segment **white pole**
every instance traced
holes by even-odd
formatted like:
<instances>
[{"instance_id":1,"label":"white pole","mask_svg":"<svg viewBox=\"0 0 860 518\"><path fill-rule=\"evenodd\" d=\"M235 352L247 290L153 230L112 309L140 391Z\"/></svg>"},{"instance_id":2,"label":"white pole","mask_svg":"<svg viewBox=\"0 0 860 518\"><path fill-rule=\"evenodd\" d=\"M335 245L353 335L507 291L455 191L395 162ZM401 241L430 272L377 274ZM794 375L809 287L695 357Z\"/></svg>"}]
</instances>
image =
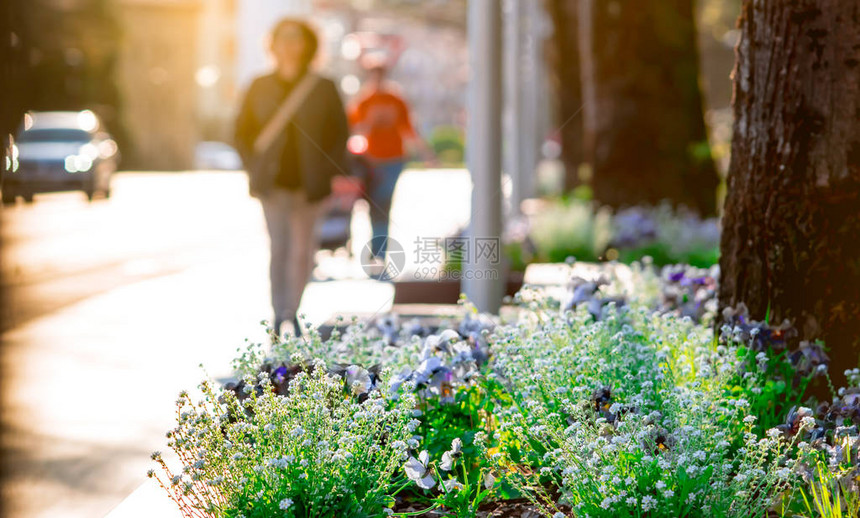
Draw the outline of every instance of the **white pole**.
<instances>
[{"instance_id":1,"label":"white pole","mask_svg":"<svg viewBox=\"0 0 860 518\"><path fill-rule=\"evenodd\" d=\"M504 5L505 35L504 62L505 66L504 73L506 90L505 94L506 118L505 122L504 149L505 163L504 170L512 184L510 202L510 215L515 216L520 214L520 203L523 198L523 169L524 162L522 154L524 133L523 102L524 98L523 85L523 28L524 0L508 0Z\"/></svg>"},{"instance_id":2,"label":"white pole","mask_svg":"<svg viewBox=\"0 0 860 518\"><path fill-rule=\"evenodd\" d=\"M468 234L468 256L464 258L461 289L480 311L497 313L501 305L505 275L501 265L501 240L502 223L501 200L501 158L500 154L502 93L501 68L501 14L498 0L468 0L468 35L470 58L470 78L468 90L468 122L467 161L473 183L471 217Z\"/></svg>"},{"instance_id":3,"label":"white pole","mask_svg":"<svg viewBox=\"0 0 860 518\"><path fill-rule=\"evenodd\" d=\"M522 77L523 83L523 115L520 144L521 148L520 155L521 159L519 189L520 200L535 196L536 171L540 157L540 149L543 143L542 110L544 106L546 92L545 88L543 59L544 29L544 8L542 0L528 0L528 11L525 15L527 22L524 65Z\"/></svg>"}]
</instances>

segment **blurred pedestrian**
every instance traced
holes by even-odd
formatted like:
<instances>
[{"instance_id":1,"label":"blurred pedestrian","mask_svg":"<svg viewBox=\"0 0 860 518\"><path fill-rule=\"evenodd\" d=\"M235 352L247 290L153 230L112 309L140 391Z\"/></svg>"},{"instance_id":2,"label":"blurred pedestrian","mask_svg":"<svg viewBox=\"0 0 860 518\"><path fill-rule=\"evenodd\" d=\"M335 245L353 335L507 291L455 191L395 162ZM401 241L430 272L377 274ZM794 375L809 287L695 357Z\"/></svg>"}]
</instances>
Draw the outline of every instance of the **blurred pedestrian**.
<instances>
[{"instance_id":1,"label":"blurred pedestrian","mask_svg":"<svg viewBox=\"0 0 860 518\"><path fill-rule=\"evenodd\" d=\"M261 201L270 239L270 265L271 299L274 312L273 331L280 336L282 324L291 320L296 336L302 334L297 312L304 289L312 274L315 254L319 247L319 223L324 213L324 201L331 192L331 179L346 171L346 143L349 136L346 114L335 83L314 73L312 65L320 43L314 31L303 19L287 18L277 23L271 33L270 50L275 62L273 72L254 79L245 96L235 125L235 142L249 175L250 193Z\"/></svg>"},{"instance_id":2,"label":"blurred pedestrian","mask_svg":"<svg viewBox=\"0 0 860 518\"><path fill-rule=\"evenodd\" d=\"M373 235L371 247L373 255L384 260L388 235L391 204L396 183L404 167L406 155L406 144L413 145L429 162L433 157L429 148L419 136L412 125L407 102L398 94L399 86L387 80L388 68L382 59L365 62L369 74L363 90L351 105L349 116L353 131L366 139L365 156L370 160L373 172L368 194Z\"/></svg>"}]
</instances>

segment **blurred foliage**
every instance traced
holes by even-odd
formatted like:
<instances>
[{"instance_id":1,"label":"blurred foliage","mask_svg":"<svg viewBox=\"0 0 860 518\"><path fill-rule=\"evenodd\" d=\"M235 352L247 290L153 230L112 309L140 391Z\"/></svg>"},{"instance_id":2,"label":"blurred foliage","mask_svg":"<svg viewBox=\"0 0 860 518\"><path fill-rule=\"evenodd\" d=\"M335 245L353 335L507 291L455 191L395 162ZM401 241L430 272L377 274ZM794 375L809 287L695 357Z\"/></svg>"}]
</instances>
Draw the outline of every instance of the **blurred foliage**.
<instances>
[{"instance_id":1,"label":"blurred foliage","mask_svg":"<svg viewBox=\"0 0 860 518\"><path fill-rule=\"evenodd\" d=\"M732 87L730 76L735 61L734 48L739 34L736 25L740 12L741 0L696 0L700 52L702 85L705 96L707 111L726 109L730 106ZM717 145L724 140L724 135L714 135L712 126L712 144Z\"/></svg>"},{"instance_id":2,"label":"blurred foliage","mask_svg":"<svg viewBox=\"0 0 860 518\"><path fill-rule=\"evenodd\" d=\"M429 139L429 144L439 161L446 166L462 166L464 162L465 152L465 137L461 128L453 126L437 126L433 131Z\"/></svg>"},{"instance_id":3,"label":"blurred foliage","mask_svg":"<svg viewBox=\"0 0 860 518\"><path fill-rule=\"evenodd\" d=\"M720 207L725 193L725 179L728 169L730 157L732 116L730 105L732 92L731 71L734 65L734 49L739 33L736 26L741 6L741 0L697 0L699 40L700 45L702 82L707 106L706 123L708 127L712 155L722 180L717 193Z\"/></svg>"},{"instance_id":4,"label":"blurred foliage","mask_svg":"<svg viewBox=\"0 0 860 518\"><path fill-rule=\"evenodd\" d=\"M611 213L608 209L594 210L592 204L573 199L561 199L552 203L531 218L529 236L534 245L536 260L542 262L563 262L571 256L581 261L596 261L600 259L600 252L609 244L611 237Z\"/></svg>"},{"instance_id":5,"label":"blurred foliage","mask_svg":"<svg viewBox=\"0 0 860 518\"><path fill-rule=\"evenodd\" d=\"M655 207L632 207L613 213L607 208L598 208L586 199L574 197L549 200L525 221L511 222L507 231L504 248L512 269L520 271L532 262L565 262L569 257L588 262L615 260L628 264L649 257L654 265L687 264L703 269L718 263L720 228L716 218L702 219L690 212L682 209L677 210L666 204Z\"/></svg>"},{"instance_id":6,"label":"blurred foliage","mask_svg":"<svg viewBox=\"0 0 860 518\"><path fill-rule=\"evenodd\" d=\"M738 16L740 12L741 0L698 0L698 4L700 31L709 34L716 39L723 39L727 32L735 29Z\"/></svg>"}]
</instances>

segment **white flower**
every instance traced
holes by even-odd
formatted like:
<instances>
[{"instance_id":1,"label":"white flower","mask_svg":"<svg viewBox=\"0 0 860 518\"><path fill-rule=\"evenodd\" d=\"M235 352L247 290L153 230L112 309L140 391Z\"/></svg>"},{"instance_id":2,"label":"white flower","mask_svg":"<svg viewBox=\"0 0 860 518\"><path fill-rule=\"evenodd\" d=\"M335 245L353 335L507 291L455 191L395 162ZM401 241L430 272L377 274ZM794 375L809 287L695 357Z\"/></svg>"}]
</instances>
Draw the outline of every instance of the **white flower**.
<instances>
[{"instance_id":1,"label":"white flower","mask_svg":"<svg viewBox=\"0 0 860 518\"><path fill-rule=\"evenodd\" d=\"M372 387L372 381L370 377L370 373L364 368L355 365L351 365L345 369L344 373L346 385L352 392L355 396L359 396L368 393Z\"/></svg>"},{"instance_id":2,"label":"white flower","mask_svg":"<svg viewBox=\"0 0 860 518\"><path fill-rule=\"evenodd\" d=\"M424 489L432 489L435 485L435 481L428 468L429 460L429 453L425 450L420 453L417 459L411 455L404 466L405 471L408 478L416 483L420 487Z\"/></svg>"},{"instance_id":3,"label":"white flower","mask_svg":"<svg viewBox=\"0 0 860 518\"><path fill-rule=\"evenodd\" d=\"M487 473L484 479L484 486L487 490L493 487L496 481L496 480L495 476L491 473Z\"/></svg>"},{"instance_id":4,"label":"white flower","mask_svg":"<svg viewBox=\"0 0 860 518\"><path fill-rule=\"evenodd\" d=\"M413 376L413 372L408 367L404 367L399 374L394 375L389 382L389 390L391 395L395 396L398 391L399 391L401 386Z\"/></svg>"},{"instance_id":5,"label":"white flower","mask_svg":"<svg viewBox=\"0 0 860 518\"><path fill-rule=\"evenodd\" d=\"M281 510L286 510L290 508L293 504L293 500L289 498L286 498L280 502L279 506Z\"/></svg>"},{"instance_id":6,"label":"white flower","mask_svg":"<svg viewBox=\"0 0 860 518\"><path fill-rule=\"evenodd\" d=\"M445 471L450 471L453 467L454 461L462 455L462 442L460 438L455 438L452 442L452 449L444 453L439 468Z\"/></svg>"},{"instance_id":7,"label":"white flower","mask_svg":"<svg viewBox=\"0 0 860 518\"><path fill-rule=\"evenodd\" d=\"M656 499L649 495L647 495L642 498L642 511L645 512L649 511L655 508L657 503Z\"/></svg>"},{"instance_id":8,"label":"white flower","mask_svg":"<svg viewBox=\"0 0 860 518\"><path fill-rule=\"evenodd\" d=\"M450 478L452 479L445 480L443 484L447 492L451 492L455 490L462 490L464 486L455 478Z\"/></svg>"}]
</instances>

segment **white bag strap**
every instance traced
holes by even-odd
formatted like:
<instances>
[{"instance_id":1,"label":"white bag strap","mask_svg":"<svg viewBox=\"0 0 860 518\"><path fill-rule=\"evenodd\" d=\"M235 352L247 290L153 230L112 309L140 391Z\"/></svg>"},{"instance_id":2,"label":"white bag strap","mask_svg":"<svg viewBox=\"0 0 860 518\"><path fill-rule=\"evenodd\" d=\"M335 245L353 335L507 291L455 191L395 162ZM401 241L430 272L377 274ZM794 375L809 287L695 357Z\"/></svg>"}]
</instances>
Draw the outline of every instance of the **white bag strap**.
<instances>
[{"instance_id":1,"label":"white bag strap","mask_svg":"<svg viewBox=\"0 0 860 518\"><path fill-rule=\"evenodd\" d=\"M315 86L320 78L315 74L311 73L307 73L303 79L296 85L283 103L262 130L254 142L254 151L258 154L264 153L273 143L277 137L284 129L299 107L305 100Z\"/></svg>"}]
</instances>

